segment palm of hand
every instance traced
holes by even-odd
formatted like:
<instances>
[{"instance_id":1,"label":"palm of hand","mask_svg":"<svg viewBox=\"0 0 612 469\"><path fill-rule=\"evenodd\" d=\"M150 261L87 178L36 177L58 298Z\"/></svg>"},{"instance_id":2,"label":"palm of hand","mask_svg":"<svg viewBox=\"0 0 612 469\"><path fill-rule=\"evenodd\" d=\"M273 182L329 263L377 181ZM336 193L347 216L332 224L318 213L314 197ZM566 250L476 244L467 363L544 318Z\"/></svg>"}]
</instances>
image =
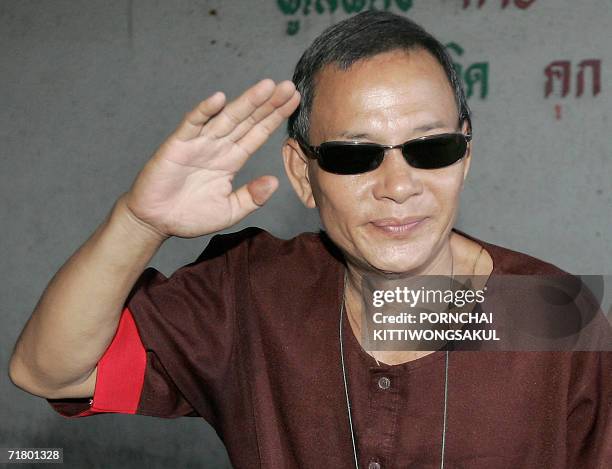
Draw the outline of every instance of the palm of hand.
<instances>
[{"instance_id":1,"label":"palm of hand","mask_svg":"<svg viewBox=\"0 0 612 469\"><path fill-rule=\"evenodd\" d=\"M277 186L276 178L269 176L258 178L237 190L233 189L232 180L245 162L295 108L299 102L299 95L291 82L284 82L271 88L271 80L263 80L227 106L223 106L223 95L218 93L210 97L189 113L174 133L165 141L139 174L128 195L127 203L134 216L157 231L167 236L193 237L218 231L233 225L259 206L268 198ZM262 192L262 197L252 196Z\"/></svg>"}]
</instances>

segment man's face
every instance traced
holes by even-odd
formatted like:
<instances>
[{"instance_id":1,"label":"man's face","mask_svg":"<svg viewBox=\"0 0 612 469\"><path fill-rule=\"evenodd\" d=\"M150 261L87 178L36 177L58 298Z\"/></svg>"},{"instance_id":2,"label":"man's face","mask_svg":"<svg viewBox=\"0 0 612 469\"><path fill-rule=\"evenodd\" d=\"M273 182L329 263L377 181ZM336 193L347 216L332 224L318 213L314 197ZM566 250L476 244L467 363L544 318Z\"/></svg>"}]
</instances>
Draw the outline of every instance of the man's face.
<instances>
[{"instance_id":1,"label":"man's face","mask_svg":"<svg viewBox=\"0 0 612 469\"><path fill-rule=\"evenodd\" d=\"M309 205L317 204L324 229L352 262L363 269L390 272L422 272L435 263L454 223L461 189L469 167L469 156L448 167L434 170L416 169L409 166L398 149L388 150L382 164L375 171L354 175L337 175L321 170L315 160L308 160L307 182L313 196L301 198ZM329 65L317 75L315 96L311 114L310 144L314 145L333 140L354 140L387 144L399 144L416 137L465 130L458 127L458 114L453 91L441 66L433 56L421 49L408 53L401 51L388 52L357 62L345 72ZM409 223L414 217L421 221Z\"/></svg>"}]
</instances>

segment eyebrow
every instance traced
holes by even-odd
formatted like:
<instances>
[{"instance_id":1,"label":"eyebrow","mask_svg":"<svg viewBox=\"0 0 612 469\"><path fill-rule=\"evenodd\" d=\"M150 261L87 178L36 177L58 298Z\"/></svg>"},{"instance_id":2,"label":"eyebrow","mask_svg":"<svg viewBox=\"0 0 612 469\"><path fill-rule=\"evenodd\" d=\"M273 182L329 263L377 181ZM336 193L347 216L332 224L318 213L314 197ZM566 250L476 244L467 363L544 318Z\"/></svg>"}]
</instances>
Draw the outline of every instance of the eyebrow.
<instances>
[{"instance_id":1,"label":"eyebrow","mask_svg":"<svg viewBox=\"0 0 612 469\"><path fill-rule=\"evenodd\" d=\"M433 122L424 124L414 129L414 132L427 132L427 131L446 127L445 123L441 121L435 121ZM348 131L344 131L337 135L338 138L357 139L372 139L372 136L368 133L352 133Z\"/></svg>"},{"instance_id":2,"label":"eyebrow","mask_svg":"<svg viewBox=\"0 0 612 469\"><path fill-rule=\"evenodd\" d=\"M413 130L417 131L427 131L446 127L445 123L441 121L433 121L435 122L423 124L415 129Z\"/></svg>"}]
</instances>

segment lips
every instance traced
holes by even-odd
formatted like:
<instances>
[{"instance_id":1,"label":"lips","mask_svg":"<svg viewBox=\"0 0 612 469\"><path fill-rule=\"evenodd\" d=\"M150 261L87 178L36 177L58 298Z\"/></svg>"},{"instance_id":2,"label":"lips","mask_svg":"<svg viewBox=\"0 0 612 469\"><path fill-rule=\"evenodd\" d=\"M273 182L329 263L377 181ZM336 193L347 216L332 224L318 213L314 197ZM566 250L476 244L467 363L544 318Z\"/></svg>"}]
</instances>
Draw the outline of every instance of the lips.
<instances>
[{"instance_id":1,"label":"lips","mask_svg":"<svg viewBox=\"0 0 612 469\"><path fill-rule=\"evenodd\" d=\"M427 217L423 217L415 216L417 217L393 218L387 218L375 220L374 219L371 223L378 227L395 226L403 226L415 223L422 220Z\"/></svg>"},{"instance_id":2,"label":"lips","mask_svg":"<svg viewBox=\"0 0 612 469\"><path fill-rule=\"evenodd\" d=\"M420 226L427 217L412 216L414 217L394 218L384 218L371 221L371 224L382 232L393 235L401 235L409 233L417 227Z\"/></svg>"}]
</instances>

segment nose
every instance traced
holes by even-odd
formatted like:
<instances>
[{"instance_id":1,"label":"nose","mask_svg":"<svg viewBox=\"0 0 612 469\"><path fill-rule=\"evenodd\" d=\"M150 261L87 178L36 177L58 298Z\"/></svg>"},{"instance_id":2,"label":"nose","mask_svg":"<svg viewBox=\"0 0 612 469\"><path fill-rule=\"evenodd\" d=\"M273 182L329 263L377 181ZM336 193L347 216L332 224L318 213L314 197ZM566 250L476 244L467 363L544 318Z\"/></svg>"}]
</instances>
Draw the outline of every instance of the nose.
<instances>
[{"instance_id":1,"label":"nose","mask_svg":"<svg viewBox=\"0 0 612 469\"><path fill-rule=\"evenodd\" d=\"M399 148L386 150L385 156L381 164L372 174L376 179L373 192L374 197L379 200L388 199L400 204L404 202L412 196L420 194L423 190L423 184L418 173L420 172L414 168L410 167L404 158Z\"/></svg>"}]
</instances>

